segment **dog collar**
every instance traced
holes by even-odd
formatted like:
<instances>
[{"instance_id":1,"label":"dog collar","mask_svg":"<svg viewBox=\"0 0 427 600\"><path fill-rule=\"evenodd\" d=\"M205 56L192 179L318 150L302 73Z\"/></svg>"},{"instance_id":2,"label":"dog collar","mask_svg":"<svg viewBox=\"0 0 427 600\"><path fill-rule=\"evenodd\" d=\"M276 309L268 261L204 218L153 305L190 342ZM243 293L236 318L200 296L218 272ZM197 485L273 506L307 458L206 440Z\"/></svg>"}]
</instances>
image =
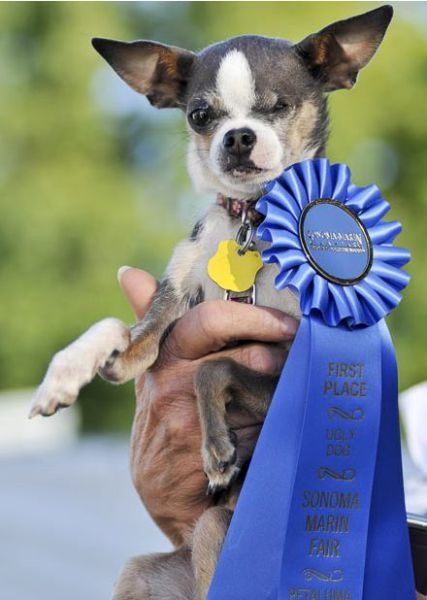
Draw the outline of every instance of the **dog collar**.
<instances>
[{"instance_id":1,"label":"dog collar","mask_svg":"<svg viewBox=\"0 0 427 600\"><path fill-rule=\"evenodd\" d=\"M222 194L218 193L217 196L216 203L224 208L232 218L241 218L245 214L246 219L252 224L256 226L265 218L254 208L257 200L241 200L223 196Z\"/></svg>"}]
</instances>

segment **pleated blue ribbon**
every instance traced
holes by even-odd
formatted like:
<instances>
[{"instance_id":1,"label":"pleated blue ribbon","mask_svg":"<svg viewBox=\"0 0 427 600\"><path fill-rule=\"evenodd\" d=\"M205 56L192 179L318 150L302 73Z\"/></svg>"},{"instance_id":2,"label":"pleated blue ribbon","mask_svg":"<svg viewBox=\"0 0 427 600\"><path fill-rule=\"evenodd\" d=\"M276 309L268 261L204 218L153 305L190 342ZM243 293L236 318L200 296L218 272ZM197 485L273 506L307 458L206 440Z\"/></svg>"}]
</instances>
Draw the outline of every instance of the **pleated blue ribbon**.
<instances>
[{"instance_id":1,"label":"pleated blue ribbon","mask_svg":"<svg viewBox=\"0 0 427 600\"><path fill-rule=\"evenodd\" d=\"M356 187L351 183L349 169L344 165L331 165L325 158L297 163L272 182L256 207L266 217L258 229L259 238L270 243L262 258L279 266L275 283L278 290L288 287L299 294L302 316L301 323L267 415L221 553L207 599L213 600L414 600L415 592L404 501L397 402L397 372L394 351L384 318L398 303L410 277L400 268L410 260L408 251L391 246L401 224L381 221L389 207L376 186Z\"/></svg>"}]
</instances>

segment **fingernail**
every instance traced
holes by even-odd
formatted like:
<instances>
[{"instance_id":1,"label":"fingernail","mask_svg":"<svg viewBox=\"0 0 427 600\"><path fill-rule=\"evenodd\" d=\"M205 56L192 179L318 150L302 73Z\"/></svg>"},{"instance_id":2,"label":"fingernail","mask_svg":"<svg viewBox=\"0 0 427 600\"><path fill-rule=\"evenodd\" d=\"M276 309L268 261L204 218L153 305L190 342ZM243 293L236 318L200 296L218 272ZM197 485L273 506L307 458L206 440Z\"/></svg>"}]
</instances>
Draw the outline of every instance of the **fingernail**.
<instances>
[{"instance_id":1,"label":"fingernail","mask_svg":"<svg viewBox=\"0 0 427 600\"><path fill-rule=\"evenodd\" d=\"M297 325L296 320L291 317L285 317L282 322L282 330L284 334L289 335L293 335L295 334L297 329Z\"/></svg>"},{"instance_id":2,"label":"fingernail","mask_svg":"<svg viewBox=\"0 0 427 600\"><path fill-rule=\"evenodd\" d=\"M119 269L118 268L117 277L120 284L121 279L125 272L131 269L132 269L132 267L125 265L123 267L122 265Z\"/></svg>"}]
</instances>

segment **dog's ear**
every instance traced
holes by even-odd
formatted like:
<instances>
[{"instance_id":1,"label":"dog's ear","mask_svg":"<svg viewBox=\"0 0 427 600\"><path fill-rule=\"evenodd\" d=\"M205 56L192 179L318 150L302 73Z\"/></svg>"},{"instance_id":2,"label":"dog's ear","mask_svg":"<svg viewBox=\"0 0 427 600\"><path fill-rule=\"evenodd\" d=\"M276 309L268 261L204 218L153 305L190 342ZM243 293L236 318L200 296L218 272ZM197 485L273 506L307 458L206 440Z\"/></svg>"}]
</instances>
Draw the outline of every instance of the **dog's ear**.
<instances>
[{"instance_id":1,"label":"dog's ear","mask_svg":"<svg viewBox=\"0 0 427 600\"><path fill-rule=\"evenodd\" d=\"M112 67L125 82L136 91L146 96L151 104L159 108L172 107L183 107L186 89L195 55L190 51L150 41L135 41L130 43L100 38L92 38L92 44L95 49Z\"/></svg>"},{"instance_id":2,"label":"dog's ear","mask_svg":"<svg viewBox=\"0 0 427 600\"><path fill-rule=\"evenodd\" d=\"M393 8L389 4L358 16L334 23L318 32L307 37L294 47L297 52L303 59L312 75L323 83L325 91L331 91L343 88L350 89L356 81L359 70L368 64L378 48L384 36L393 15Z\"/></svg>"}]
</instances>

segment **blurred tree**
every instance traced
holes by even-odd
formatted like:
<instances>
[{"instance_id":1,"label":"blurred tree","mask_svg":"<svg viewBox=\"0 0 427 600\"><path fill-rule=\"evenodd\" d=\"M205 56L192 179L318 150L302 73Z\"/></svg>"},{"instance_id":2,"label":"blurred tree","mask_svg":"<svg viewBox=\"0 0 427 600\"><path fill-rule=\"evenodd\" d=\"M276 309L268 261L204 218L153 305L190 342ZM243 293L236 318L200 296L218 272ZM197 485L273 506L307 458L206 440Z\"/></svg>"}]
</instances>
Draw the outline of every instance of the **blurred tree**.
<instances>
[{"instance_id":1,"label":"blurred tree","mask_svg":"<svg viewBox=\"0 0 427 600\"><path fill-rule=\"evenodd\" d=\"M122 264L140 265L160 275L175 243L187 230L204 198L198 198L191 190L185 171L185 127L179 111L156 111L115 76L90 47L90 37L99 36L125 39L148 38L197 50L217 40L244 33L283 36L296 41L334 20L371 9L370 4L354 2L227 2L16 3L3 1L0 5L0 199L2 215L0 222L0 273L2 284L0 299L0 386L4 388L35 385L40 379L53 352L73 339L91 323L109 314L132 320L115 281L115 270ZM427 157L427 123L423 113L427 88L427 48L421 31L398 15L377 55L352 92L338 92L331 95L332 131L328 157L351 165L356 182L362 185L374 180L381 186L393 207L392 217L403 221L405 229L401 242L411 248L414 257L409 269L414 277L401 308L390 318L400 361L401 382L404 387L426 378L424 341L427 328L423 314L427 285L422 273L427 260L424 232L427 215L427 174L424 167ZM85 429L128 429L132 410L133 386L117 389L98 381L87 388L82 403Z\"/></svg>"},{"instance_id":2,"label":"blurred tree","mask_svg":"<svg viewBox=\"0 0 427 600\"><path fill-rule=\"evenodd\" d=\"M126 111L120 117L103 114L96 102L94 73L105 67L90 45L90 38L97 33L125 38L133 35L126 12L121 13L114 4L75 3L2 3L0 10L0 79L0 193L3 217L0 223L0 270L3 283L0 303L0 381L3 388L36 384L40 379L53 352L67 343L94 321L110 313L131 319L114 277L117 267L125 263L142 264L159 275L176 237L184 234L169 217L166 204L156 201L143 191L144 177L136 172L138 165L131 160L135 112ZM91 402L83 403L86 425L101 427L128 423L133 387L127 389L127 410L123 410L120 394L110 386L98 383L87 389ZM171 165L172 176L165 178L174 190L174 169ZM146 154L151 155L148 134ZM142 96L137 103L144 106ZM147 226L151 219L155 226Z\"/></svg>"}]
</instances>

